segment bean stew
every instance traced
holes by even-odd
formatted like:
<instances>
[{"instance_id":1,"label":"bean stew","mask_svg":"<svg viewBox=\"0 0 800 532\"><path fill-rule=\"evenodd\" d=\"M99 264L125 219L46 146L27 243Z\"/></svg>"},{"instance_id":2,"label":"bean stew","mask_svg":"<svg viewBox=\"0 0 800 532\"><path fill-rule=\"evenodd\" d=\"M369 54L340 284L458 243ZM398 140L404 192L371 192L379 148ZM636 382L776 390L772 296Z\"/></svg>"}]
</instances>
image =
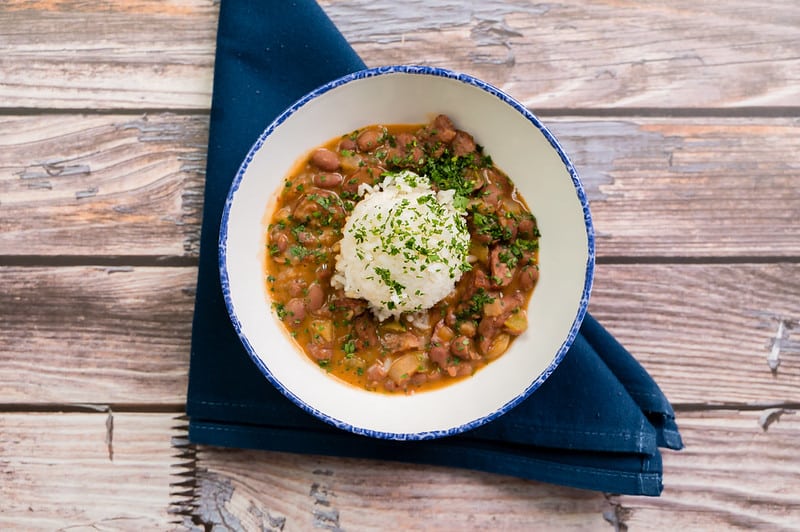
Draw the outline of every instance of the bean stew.
<instances>
[{"instance_id":1,"label":"bean stew","mask_svg":"<svg viewBox=\"0 0 800 532\"><path fill-rule=\"evenodd\" d=\"M266 281L274 312L305 355L332 375L358 387L385 393L412 393L445 385L471 375L507 351L513 340L527 329L527 304L538 280L538 230L536 220L510 178L500 170L470 134L457 128L447 116L441 114L427 124L370 125L330 141L310 151L285 178L267 228ZM344 225L366 188L379 184L387 172L408 170L427 177L435 190L455 190L455 201L464 212L470 236L468 266L449 295L428 310L379 321L363 299L349 298L332 281Z\"/></svg>"}]
</instances>

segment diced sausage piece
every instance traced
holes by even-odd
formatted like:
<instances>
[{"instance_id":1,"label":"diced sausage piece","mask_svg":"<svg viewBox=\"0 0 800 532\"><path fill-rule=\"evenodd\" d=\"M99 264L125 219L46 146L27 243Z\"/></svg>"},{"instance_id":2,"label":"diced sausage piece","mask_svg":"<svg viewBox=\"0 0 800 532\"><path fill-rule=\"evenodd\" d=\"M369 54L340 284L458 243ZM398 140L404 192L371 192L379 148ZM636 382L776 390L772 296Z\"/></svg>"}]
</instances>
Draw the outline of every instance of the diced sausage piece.
<instances>
[{"instance_id":1,"label":"diced sausage piece","mask_svg":"<svg viewBox=\"0 0 800 532\"><path fill-rule=\"evenodd\" d=\"M409 383L414 386L419 386L423 384L428 381L428 374L424 373L417 373L410 377Z\"/></svg>"},{"instance_id":2,"label":"diced sausage piece","mask_svg":"<svg viewBox=\"0 0 800 532\"><path fill-rule=\"evenodd\" d=\"M340 198L334 192L320 188L313 188L307 193L303 195L297 203L292 216L301 223L313 225L326 224L333 220L342 220L346 216Z\"/></svg>"},{"instance_id":3,"label":"diced sausage piece","mask_svg":"<svg viewBox=\"0 0 800 532\"><path fill-rule=\"evenodd\" d=\"M434 149L433 155L436 157L440 156L447 144L451 142L456 135L456 131L454 126L450 119L445 115L438 115L434 120L432 124L426 126L419 131L420 138L425 141L427 146Z\"/></svg>"},{"instance_id":4,"label":"diced sausage piece","mask_svg":"<svg viewBox=\"0 0 800 532\"><path fill-rule=\"evenodd\" d=\"M490 212L495 212L499 206L503 192L502 186L495 181L490 181L481 189L481 198L484 206L487 207Z\"/></svg>"},{"instance_id":5,"label":"diced sausage piece","mask_svg":"<svg viewBox=\"0 0 800 532\"><path fill-rule=\"evenodd\" d=\"M453 154L456 156L463 156L472 153L476 151L476 145L472 136L466 132L458 130L456 133L451 143Z\"/></svg>"},{"instance_id":6,"label":"diced sausage piece","mask_svg":"<svg viewBox=\"0 0 800 532\"><path fill-rule=\"evenodd\" d=\"M335 152L325 148L316 149L311 156L311 163L315 166L324 171L332 172L338 169L340 164L339 157Z\"/></svg>"},{"instance_id":7,"label":"diced sausage piece","mask_svg":"<svg viewBox=\"0 0 800 532\"><path fill-rule=\"evenodd\" d=\"M397 353L408 350L421 348L424 343L422 338L412 332L408 331L409 332L397 333L387 333L383 335L382 342L383 347L393 352Z\"/></svg>"},{"instance_id":8,"label":"diced sausage piece","mask_svg":"<svg viewBox=\"0 0 800 532\"><path fill-rule=\"evenodd\" d=\"M431 347L429 353L429 359L438 365L441 369L447 369L450 350L450 342L454 336L452 329L445 325L444 320L440 320L434 327L431 339Z\"/></svg>"},{"instance_id":9,"label":"diced sausage piece","mask_svg":"<svg viewBox=\"0 0 800 532\"><path fill-rule=\"evenodd\" d=\"M518 234L520 238L528 239L532 239L535 235L535 224L534 219L530 216L524 216L519 223L518 230Z\"/></svg>"},{"instance_id":10,"label":"diced sausage piece","mask_svg":"<svg viewBox=\"0 0 800 532\"><path fill-rule=\"evenodd\" d=\"M379 146L379 141L382 135L382 133L374 129L368 129L358 135L356 142L358 149L363 152L370 152Z\"/></svg>"},{"instance_id":11,"label":"diced sausage piece","mask_svg":"<svg viewBox=\"0 0 800 532\"><path fill-rule=\"evenodd\" d=\"M344 319L349 320L366 312L367 304L365 300L349 298L339 294L332 300L331 305L335 310L344 312Z\"/></svg>"},{"instance_id":12,"label":"diced sausage piece","mask_svg":"<svg viewBox=\"0 0 800 532\"><path fill-rule=\"evenodd\" d=\"M330 360L333 354L333 350L331 345L327 344L321 344L312 342L307 345L307 349L310 355L317 361Z\"/></svg>"},{"instance_id":13,"label":"diced sausage piece","mask_svg":"<svg viewBox=\"0 0 800 532\"><path fill-rule=\"evenodd\" d=\"M351 194L357 194L359 186L362 184L374 185L379 180L383 170L375 167L363 167L358 170L346 178L342 187L343 190Z\"/></svg>"},{"instance_id":14,"label":"diced sausage piece","mask_svg":"<svg viewBox=\"0 0 800 532\"><path fill-rule=\"evenodd\" d=\"M502 208L498 214L498 221L503 230L506 239L512 241L516 239L518 231L518 227L519 223L514 216L510 216L505 213Z\"/></svg>"},{"instance_id":15,"label":"diced sausage piece","mask_svg":"<svg viewBox=\"0 0 800 532\"><path fill-rule=\"evenodd\" d=\"M318 283L312 283L308 288L307 302L308 310L313 312L321 308L325 301L325 293L323 287Z\"/></svg>"},{"instance_id":16,"label":"diced sausage piece","mask_svg":"<svg viewBox=\"0 0 800 532\"><path fill-rule=\"evenodd\" d=\"M378 360L368 368L365 373L367 380L372 383L376 383L381 381L386 378L387 374L387 370L383 362L383 361Z\"/></svg>"},{"instance_id":17,"label":"diced sausage piece","mask_svg":"<svg viewBox=\"0 0 800 532\"><path fill-rule=\"evenodd\" d=\"M448 359L450 354L449 345L440 345L431 347L429 354L429 359L436 364L442 369L446 369L448 365Z\"/></svg>"},{"instance_id":18,"label":"diced sausage piece","mask_svg":"<svg viewBox=\"0 0 800 532\"><path fill-rule=\"evenodd\" d=\"M461 377L472 375L471 374L475 371L471 363L462 362L462 363L456 366L456 376Z\"/></svg>"},{"instance_id":19,"label":"diced sausage piece","mask_svg":"<svg viewBox=\"0 0 800 532\"><path fill-rule=\"evenodd\" d=\"M312 183L316 186L324 188L333 188L338 186L342 183L344 178L340 173L332 172L321 172L316 174L312 178Z\"/></svg>"},{"instance_id":20,"label":"diced sausage piece","mask_svg":"<svg viewBox=\"0 0 800 532\"><path fill-rule=\"evenodd\" d=\"M418 166L424 160L424 153L415 136L409 133L404 132L397 135L395 141L395 145L387 150L386 162L398 167L405 168Z\"/></svg>"},{"instance_id":21,"label":"diced sausage piece","mask_svg":"<svg viewBox=\"0 0 800 532\"><path fill-rule=\"evenodd\" d=\"M481 340L494 338L500 332L502 322L499 322L496 317L488 316L482 319L479 323L477 332Z\"/></svg>"},{"instance_id":22,"label":"diced sausage piece","mask_svg":"<svg viewBox=\"0 0 800 532\"><path fill-rule=\"evenodd\" d=\"M305 292L307 288L307 283L304 279L300 278L294 278L289 283L289 291L290 295L294 297L298 297L302 296Z\"/></svg>"},{"instance_id":23,"label":"diced sausage piece","mask_svg":"<svg viewBox=\"0 0 800 532\"><path fill-rule=\"evenodd\" d=\"M433 124L434 132L437 140L446 143L451 142L456 135L455 127L448 116L441 114L434 119Z\"/></svg>"},{"instance_id":24,"label":"diced sausage piece","mask_svg":"<svg viewBox=\"0 0 800 532\"><path fill-rule=\"evenodd\" d=\"M476 269L474 275L474 286L478 289L482 288L484 289L488 289L492 288L491 282L489 277L483 269Z\"/></svg>"},{"instance_id":25,"label":"diced sausage piece","mask_svg":"<svg viewBox=\"0 0 800 532\"><path fill-rule=\"evenodd\" d=\"M323 262L315 271L315 275L318 282L323 283L328 283L333 274L333 268L331 268L329 264Z\"/></svg>"},{"instance_id":26,"label":"diced sausage piece","mask_svg":"<svg viewBox=\"0 0 800 532\"><path fill-rule=\"evenodd\" d=\"M304 301L299 298L292 298L285 304L286 318L292 322L297 323L301 322L306 317L306 307Z\"/></svg>"},{"instance_id":27,"label":"diced sausage piece","mask_svg":"<svg viewBox=\"0 0 800 532\"><path fill-rule=\"evenodd\" d=\"M366 349L380 345L373 321L366 315L359 315L353 321L353 326L356 337L355 341L356 349L359 350Z\"/></svg>"},{"instance_id":28,"label":"diced sausage piece","mask_svg":"<svg viewBox=\"0 0 800 532\"><path fill-rule=\"evenodd\" d=\"M306 247L311 247L318 243L319 239L313 233L309 231L298 231L296 234L297 241Z\"/></svg>"},{"instance_id":29,"label":"diced sausage piece","mask_svg":"<svg viewBox=\"0 0 800 532\"><path fill-rule=\"evenodd\" d=\"M509 266L508 262L511 261L513 256L507 247L498 245L493 248L490 255L490 263L493 283L497 286L505 287L514 279L515 269Z\"/></svg>"}]
</instances>

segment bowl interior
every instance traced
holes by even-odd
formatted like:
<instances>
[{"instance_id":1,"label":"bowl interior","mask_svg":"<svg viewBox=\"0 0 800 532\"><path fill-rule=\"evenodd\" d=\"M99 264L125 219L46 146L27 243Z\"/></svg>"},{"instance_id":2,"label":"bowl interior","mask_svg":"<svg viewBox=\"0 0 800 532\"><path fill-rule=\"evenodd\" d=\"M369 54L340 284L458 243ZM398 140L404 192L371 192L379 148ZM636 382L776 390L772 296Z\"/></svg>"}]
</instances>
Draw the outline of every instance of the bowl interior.
<instances>
[{"instance_id":1,"label":"bowl interior","mask_svg":"<svg viewBox=\"0 0 800 532\"><path fill-rule=\"evenodd\" d=\"M573 339L586 308L591 283L593 263L593 235L585 197L572 167L546 129L517 103L475 79L436 69L396 67L363 72L332 83L300 101L266 130L241 166L226 204L220 239L220 261L223 290L232 320L251 356L270 381L300 406L342 429L379 437L413 439L441 436L472 428L501 414L531 392L553 371ZM295 162L312 148L332 138L369 124L424 123L440 112L449 115L460 129L470 132L498 166L512 178L538 220L540 231L540 279L528 306L529 330L513 343L511 350L472 377L441 389L409 395L386 395L357 389L328 376L300 351L271 312L264 271L265 227L274 205L276 191Z\"/></svg>"}]
</instances>

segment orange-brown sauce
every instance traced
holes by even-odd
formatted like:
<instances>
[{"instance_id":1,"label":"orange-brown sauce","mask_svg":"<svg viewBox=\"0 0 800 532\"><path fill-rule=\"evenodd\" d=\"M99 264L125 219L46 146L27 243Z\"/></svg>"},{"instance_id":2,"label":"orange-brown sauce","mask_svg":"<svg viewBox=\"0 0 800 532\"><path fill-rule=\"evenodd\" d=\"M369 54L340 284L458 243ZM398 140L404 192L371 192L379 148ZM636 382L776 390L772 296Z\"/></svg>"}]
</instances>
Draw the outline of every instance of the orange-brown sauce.
<instances>
[{"instance_id":1,"label":"orange-brown sauce","mask_svg":"<svg viewBox=\"0 0 800 532\"><path fill-rule=\"evenodd\" d=\"M538 278L538 231L535 219L509 178L499 169L466 132L457 129L446 116L440 115L428 124L372 125L332 140L311 151L286 177L267 229L266 277L274 311L302 351L327 371L357 387L386 392L412 392L444 385L470 375L501 355L527 327L526 306ZM407 169L430 178L434 188L454 188L466 208L471 241L472 270L465 272L453 291L425 314L378 322L363 300L348 298L330 282L345 221L359 198L358 185L381 183L383 173Z\"/></svg>"}]
</instances>

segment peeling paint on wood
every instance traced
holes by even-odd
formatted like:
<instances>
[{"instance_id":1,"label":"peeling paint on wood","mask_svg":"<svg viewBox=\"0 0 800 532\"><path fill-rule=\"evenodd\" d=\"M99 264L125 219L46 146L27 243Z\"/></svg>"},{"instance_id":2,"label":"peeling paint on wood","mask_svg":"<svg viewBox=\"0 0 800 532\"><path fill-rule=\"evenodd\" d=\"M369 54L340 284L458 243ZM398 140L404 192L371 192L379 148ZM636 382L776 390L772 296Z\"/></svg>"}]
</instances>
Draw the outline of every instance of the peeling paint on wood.
<instances>
[{"instance_id":1,"label":"peeling paint on wood","mask_svg":"<svg viewBox=\"0 0 800 532\"><path fill-rule=\"evenodd\" d=\"M759 418L758 423L764 432L766 432L771 424L778 422L783 415L788 414L792 414L796 413L792 410L784 408L773 408L765 411Z\"/></svg>"},{"instance_id":2,"label":"peeling paint on wood","mask_svg":"<svg viewBox=\"0 0 800 532\"><path fill-rule=\"evenodd\" d=\"M229 509L227 505L233 495L234 489L231 479L226 478L222 475L203 469L198 469L196 473L197 485L195 489L194 510L192 518L193 523L212 530L218 527L223 530L243 530L242 523Z\"/></svg>"}]
</instances>

